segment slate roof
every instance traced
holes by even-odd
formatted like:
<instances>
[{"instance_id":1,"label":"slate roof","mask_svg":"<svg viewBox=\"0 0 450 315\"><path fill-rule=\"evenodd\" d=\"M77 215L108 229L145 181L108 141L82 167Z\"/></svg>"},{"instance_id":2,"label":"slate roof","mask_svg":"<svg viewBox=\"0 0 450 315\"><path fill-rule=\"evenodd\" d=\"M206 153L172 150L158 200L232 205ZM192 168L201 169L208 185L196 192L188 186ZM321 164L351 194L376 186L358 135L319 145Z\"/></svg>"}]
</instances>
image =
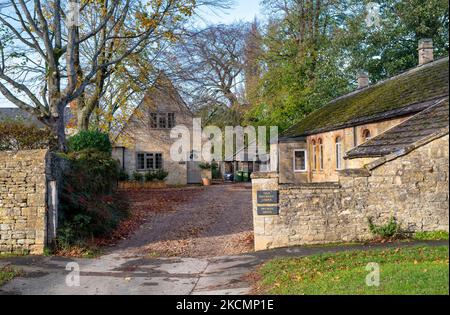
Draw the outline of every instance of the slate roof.
<instances>
[{"instance_id":1,"label":"slate roof","mask_svg":"<svg viewBox=\"0 0 450 315\"><path fill-rule=\"evenodd\" d=\"M27 112L22 110L19 108L8 108L0 107L0 121L5 120L18 120L40 127L40 128L45 126L34 116ZM72 119L73 115L70 108L66 106L65 115L65 120L66 124L69 124L71 119Z\"/></svg>"},{"instance_id":2,"label":"slate roof","mask_svg":"<svg viewBox=\"0 0 450 315\"><path fill-rule=\"evenodd\" d=\"M436 134L448 130L449 124L449 98L447 97L436 102L436 104L382 134L351 150L347 153L346 158L379 157L388 155L394 153L406 151L408 147L419 141L423 140Z\"/></svg>"},{"instance_id":3,"label":"slate roof","mask_svg":"<svg viewBox=\"0 0 450 315\"><path fill-rule=\"evenodd\" d=\"M320 109L315 111L281 135L281 140L299 138L311 135L393 118L417 113L432 105L436 99L448 96L449 92L449 58L447 57L423 66L418 67L369 87L346 95L334 100Z\"/></svg>"}]
</instances>

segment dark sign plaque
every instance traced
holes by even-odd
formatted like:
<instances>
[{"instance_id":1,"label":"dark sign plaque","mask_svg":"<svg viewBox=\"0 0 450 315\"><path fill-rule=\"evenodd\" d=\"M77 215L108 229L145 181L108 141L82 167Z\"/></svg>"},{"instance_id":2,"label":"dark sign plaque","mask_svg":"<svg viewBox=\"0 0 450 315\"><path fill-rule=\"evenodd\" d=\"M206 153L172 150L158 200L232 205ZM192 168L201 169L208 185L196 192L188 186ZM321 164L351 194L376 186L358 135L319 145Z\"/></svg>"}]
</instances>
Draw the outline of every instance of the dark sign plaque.
<instances>
[{"instance_id":1,"label":"dark sign plaque","mask_svg":"<svg viewBox=\"0 0 450 315\"><path fill-rule=\"evenodd\" d=\"M257 200L258 204L278 204L279 200L279 198L278 191L258 191L257 196Z\"/></svg>"},{"instance_id":2,"label":"dark sign plaque","mask_svg":"<svg viewBox=\"0 0 450 315\"><path fill-rule=\"evenodd\" d=\"M259 206L257 210L258 211L258 215L262 216L275 215L279 215L279 207L277 206Z\"/></svg>"}]
</instances>

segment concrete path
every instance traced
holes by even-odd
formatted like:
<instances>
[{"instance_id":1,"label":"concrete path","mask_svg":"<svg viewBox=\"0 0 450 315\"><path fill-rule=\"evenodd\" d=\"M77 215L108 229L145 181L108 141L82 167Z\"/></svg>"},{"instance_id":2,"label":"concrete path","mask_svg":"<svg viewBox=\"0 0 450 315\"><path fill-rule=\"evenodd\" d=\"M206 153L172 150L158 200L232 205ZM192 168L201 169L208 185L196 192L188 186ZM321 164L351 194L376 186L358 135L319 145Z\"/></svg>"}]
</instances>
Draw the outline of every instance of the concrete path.
<instances>
[{"instance_id":1,"label":"concrete path","mask_svg":"<svg viewBox=\"0 0 450 315\"><path fill-rule=\"evenodd\" d=\"M420 242L418 243L403 243L366 246L367 245L332 247L298 247L287 249L280 249L236 256L230 256L214 258L185 258L153 259L138 257L126 257L120 251L96 259L76 260L42 257L29 257L0 260L0 267L9 264L24 270L24 276L17 278L0 288L0 294L31 294L42 295L46 294L59 295L105 295L109 294L130 295L240 295L250 294L251 284L244 276L255 270L257 266L269 259L280 257L301 257L318 254L342 252L347 251L418 246L448 246L448 242ZM67 285L66 280L72 280L70 269L66 270L67 264L76 262L80 268L80 287L71 287Z\"/></svg>"}]
</instances>

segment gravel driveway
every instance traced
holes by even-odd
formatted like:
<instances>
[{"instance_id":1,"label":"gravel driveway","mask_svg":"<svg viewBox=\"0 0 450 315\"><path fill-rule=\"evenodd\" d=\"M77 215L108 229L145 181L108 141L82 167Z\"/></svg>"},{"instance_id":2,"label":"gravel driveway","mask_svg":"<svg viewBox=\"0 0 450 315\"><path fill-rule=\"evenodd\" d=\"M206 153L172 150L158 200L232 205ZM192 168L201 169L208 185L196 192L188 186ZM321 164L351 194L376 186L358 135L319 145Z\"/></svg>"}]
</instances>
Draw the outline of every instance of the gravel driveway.
<instances>
[{"instance_id":1,"label":"gravel driveway","mask_svg":"<svg viewBox=\"0 0 450 315\"><path fill-rule=\"evenodd\" d=\"M200 258L247 253L253 251L253 227L251 193L251 185L243 184L230 184L228 185L216 185L209 187L193 187L174 189L148 190L128 193L133 208L147 209L145 222L136 233L116 246L112 251L132 256L169 257L181 257Z\"/></svg>"}]
</instances>

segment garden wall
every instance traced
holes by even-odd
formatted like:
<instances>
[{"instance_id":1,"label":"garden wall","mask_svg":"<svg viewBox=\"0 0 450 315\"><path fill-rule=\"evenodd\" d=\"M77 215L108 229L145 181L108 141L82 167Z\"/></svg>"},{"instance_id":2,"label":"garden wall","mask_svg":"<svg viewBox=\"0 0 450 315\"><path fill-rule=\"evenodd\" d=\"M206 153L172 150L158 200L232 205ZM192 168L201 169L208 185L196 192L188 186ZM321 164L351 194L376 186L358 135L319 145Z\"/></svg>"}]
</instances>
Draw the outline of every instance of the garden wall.
<instances>
[{"instance_id":1,"label":"garden wall","mask_svg":"<svg viewBox=\"0 0 450 315\"><path fill-rule=\"evenodd\" d=\"M392 217L396 218L403 228L409 231L449 231L449 139L448 135L419 147L404 155L382 159L367 168L341 174L337 183L286 185L278 185L278 174L255 174L253 178L253 188L255 244L257 250L298 245L368 240L372 237L368 225L368 218L373 217L376 224L384 224ZM258 204L257 191L275 190L279 192L279 215L258 215L258 207L265 205Z\"/></svg>"},{"instance_id":2,"label":"garden wall","mask_svg":"<svg viewBox=\"0 0 450 315\"><path fill-rule=\"evenodd\" d=\"M46 244L51 243L56 236L58 199L58 189L64 163L46 150L28 150L15 152L0 152L0 253L23 253L42 254Z\"/></svg>"}]
</instances>

